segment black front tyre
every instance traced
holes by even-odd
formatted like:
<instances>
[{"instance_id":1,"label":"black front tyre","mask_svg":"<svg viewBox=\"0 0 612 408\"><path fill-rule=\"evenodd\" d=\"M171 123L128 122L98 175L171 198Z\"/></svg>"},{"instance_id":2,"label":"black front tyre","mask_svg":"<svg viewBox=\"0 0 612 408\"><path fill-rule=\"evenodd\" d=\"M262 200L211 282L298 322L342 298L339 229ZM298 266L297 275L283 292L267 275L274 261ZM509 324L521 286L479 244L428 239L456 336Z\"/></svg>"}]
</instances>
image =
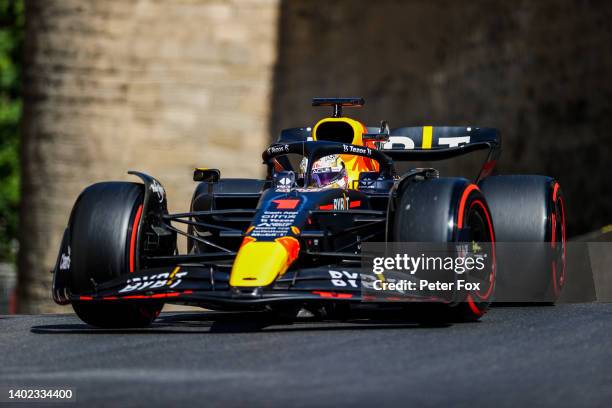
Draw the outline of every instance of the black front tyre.
<instances>
[{"instance_id":1,"label":"black front tyre","mask_svg":"<svg viewBox=\"0 0 612 408\"><path fill-rule=\"evenodd\" d=\"M81 320L90 325L99 328L142 328L150 326L160 313L164 303L138 304L123 304L111 303L107 304L86 302L83 302L74 302L73 307L74 311Z\"/></svg>"},{"instance_id":2,"label":"black front tyre","mask_svg":"<svg viewBox=\"0 0 612 408\"><path fill-rule=\"evenodd\" d=\"M495 287L495 237L492 220L486 200L476 185L472 184L467 179L455 178L434 178L408 184L402 189L396 206L392 239L397 242L430 242L434 243L455 242L467 242L484 243L493 256L492 267L483 271L484 275L477 278L484 283L482 290L469 292L461 302L450 306L439 304L424 304L419 307L419 318L425 321L476 321L488 310Z\"/></svg>"},{"instance_id":3,"label":"black front tyre","mask_svg":"<svg viewBox=\"0 0 612 408\"><path fill-rule=\"evenodd\" d=\"M142 211L144 193L143 184L120 182L104 182L92 185L84 190L77 201L73 210L69 227L71 248L71 278L70 289L72 293L93 293L95 286L134 271L138 264L138 252L137 233ZM164 303L153 302L149 303L137 303L93 302L86 300L72 302L75 312L84 322L95 327L109 328L145 327L150 325L160 313Z\"/></svg>"}]
</instances>

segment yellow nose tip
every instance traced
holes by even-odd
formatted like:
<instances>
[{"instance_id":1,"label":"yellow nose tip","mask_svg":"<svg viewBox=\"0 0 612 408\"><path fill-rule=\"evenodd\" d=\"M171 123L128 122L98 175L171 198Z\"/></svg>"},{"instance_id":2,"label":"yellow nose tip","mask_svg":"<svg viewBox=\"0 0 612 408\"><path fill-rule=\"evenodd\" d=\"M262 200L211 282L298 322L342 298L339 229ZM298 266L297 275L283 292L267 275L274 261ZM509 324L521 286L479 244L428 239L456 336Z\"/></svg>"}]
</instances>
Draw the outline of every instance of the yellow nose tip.
<instances>
[{"instance_id":1,"label":"yellow nose tip","mask_svg":"<svg viewBox=\"0 0 612 408\"><path fill-rule=\"evenodd\" d=\"M270 285L278 276L284 274L289 265L289 255L286 249L281 243L275 241L269 242L260 242L254 241L247 243L241 247L235 259L230 276L230 286L239 287L254 287Z\"/></svg>"}]
</instances>

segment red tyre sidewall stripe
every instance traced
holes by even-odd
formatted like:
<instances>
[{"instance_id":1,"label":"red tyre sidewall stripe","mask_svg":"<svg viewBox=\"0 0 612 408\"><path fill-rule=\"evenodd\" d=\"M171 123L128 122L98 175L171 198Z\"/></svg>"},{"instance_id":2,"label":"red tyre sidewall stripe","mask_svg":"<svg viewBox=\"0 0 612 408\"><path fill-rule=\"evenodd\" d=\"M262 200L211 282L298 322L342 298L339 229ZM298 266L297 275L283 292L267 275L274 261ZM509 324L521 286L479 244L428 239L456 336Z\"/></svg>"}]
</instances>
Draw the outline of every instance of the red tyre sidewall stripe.
<instances>
[{"instance_id":1,"label":"red tyre sidewall stripe","mask_svg":"<svg viewBox=\"0 0 612 408\"><path fill-rule=\"evenodd\" d=\"M457 227L460 229L463 228L465 204L471 192L475 190L480 191L478 187L474 184L470 184L463 192L460 201L459 207Z\"/></svg>"},{"instance_id":2,"label":"red tyre sidewall stripe","mask_svg":"<svg viewBox=\"0 0 612 408\"><path fill-rule=\"evenodd\" d=\"M485 313L484 312L478 308L473 299L471 295L468 294L467 298L467 302L470 309L475 315L480 317L481 316Z\"/></svg>"},{"instance_id":3,"label":"red tyre sidewall stripe","mask_svg":"<svg viewBox=\"0 0 612 408\"><path fill-rule=\"evenodd\" d=\"M552 264L553 291L556 297L560 294L560 290L565 278L566 260L566 237L565 218L565 214L563 198L558 195L560 184L555 182L553 189L552 201L554 208L554 212L552 213L551 222L552 231L551 236L551 247L555 249L557 241L560 237L563 252L561 272L559 279L559 285L557 282L557 260L555 259ZM556 236L557 221L561 223L561 237ZM558 201L560 212L560 220L557 220L556 214L557 202Z\"/></svg>"},{"instance_id":4,"label":"red tyre sidewall stripe","mask_svg":"<svg viewBox=\"0 0 612 408\"><path fill-rule=\"evenodd\" d=\"M475 199L471 204L470 209L475 205L480 206L484 213L486 218L489 229L491 240L493 258L491 274L489 276L489 287L486 293L483 295L476 291L474 292L480 299L485 300L489 298L492 293L494 285L496 268L496 261L495 240L492 223L487 209L483 202L479 199Z\"/></svg>"},{"instance_id":5,"label":"red tyre sidewall stripe","mask_svg":"<svg viewBox=\"0 0 612 408\"><path fill-rule=\"evenodd\" d=\"M494 285L496 264L495 251L495 239L491 219L488 211L482 200L476 199L470 204L470 209L475 205L479 205L485 214L490 233L493 253L493 257L492 270L489 279L489 288L484 296L477 292L474 292L480 299L485 300L489 298L492 293ZM465 215L465 205L472 191L481 191L476 184L470 184L463 192L460 200L457 225L458 229L463 228ZM479 310L479 316L483 314L478 308L470 294L468 298L467 300L471 310L474 311L474 307Z\"/></svg>"},{"instance_id":6,"label":"red tyre sidewall stripe","mask_svg":"<svg viewBox=\"0 0 612 408\"><path fill-rule=\"evenodd\" d=\"M129 272L133 274L135 267L135 262L136 242L137 240L139 223L142 215L143 205L141 204L138 208L133 222L131 236L130 241L129 264Z\"/></svg>"},{"instance_id":7,"label":"red tyre sidewall stripe","mask_svg":"<svg viewBox=\"0 0 612 408\"><path fill-rule=\"evenodd\" d=\"M559 197L559 201L561 212L561 216L562 220L561 221L562 225L561 230L562 234L563 256L563 262L561 276L561 283L564 283L565 278L567 258L566 257L566 252L567 248L566 243L566 230L565 213L564 202L563 197Z\"/></svg>"},{"instance_id":8,"label":"red tyre sidewall stripe","mask_svg":"<svg viewBox=\"0 0 612 408\"><path fill-rule=\"evenodd\" d=\"M554 212L551 217L552 232L551 241L551 247L555 248L556 246L556 215Z\"/></svg>"}]
</instances>

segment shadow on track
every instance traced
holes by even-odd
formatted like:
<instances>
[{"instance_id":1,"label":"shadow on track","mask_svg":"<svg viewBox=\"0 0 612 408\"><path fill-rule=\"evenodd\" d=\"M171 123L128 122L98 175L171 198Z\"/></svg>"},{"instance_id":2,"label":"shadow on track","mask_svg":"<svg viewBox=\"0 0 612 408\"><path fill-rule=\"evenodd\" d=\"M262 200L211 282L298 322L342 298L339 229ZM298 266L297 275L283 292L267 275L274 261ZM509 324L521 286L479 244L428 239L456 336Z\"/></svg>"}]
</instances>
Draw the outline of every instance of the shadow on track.
<instances>
[{"instance_id":1,"label":"shadow on track","mask_svg":"<svg viewBox=\"0 0 612 408\"><path fill-rule=\"evenodd\" d=\"M244 313L212 312L180 313L164 314L159 317L151 327L139 329L97 329L82 323L68 324L40 325L31 327L31 332L35 334L211 334L273 332L341 331L354 330L377 330L400 329L441 328L450 327L452 324L424 325L414 320L391 315L381 317L373 315L355 317L342 322L335 321L308 319L299 319L292 321L276 319L272 320L265 314L256 312Z\"/></svg>"}]
</instances>

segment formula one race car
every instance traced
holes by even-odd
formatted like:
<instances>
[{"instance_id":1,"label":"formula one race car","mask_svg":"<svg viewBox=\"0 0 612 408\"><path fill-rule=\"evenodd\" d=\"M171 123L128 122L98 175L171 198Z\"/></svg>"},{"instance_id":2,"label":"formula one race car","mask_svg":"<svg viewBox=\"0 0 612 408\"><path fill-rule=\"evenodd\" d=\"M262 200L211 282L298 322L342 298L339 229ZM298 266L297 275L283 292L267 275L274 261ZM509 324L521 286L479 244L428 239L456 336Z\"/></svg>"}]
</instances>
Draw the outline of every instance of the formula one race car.
<instances>
[{"instance_id":1,"label":"formula one race car","mask_svg":"<svg viewBox=\"0 0 612 408\"><path fill-rule=\"evenodd\" d=\"M196 168L193 178L197 183L188 213L168 214L165 190L156 178L132 171L143 183L103 182L88 186L77 199L64 234L54 272L52 295L57 304L71 304L82 321L97 327L142 327L153 323L165 303L192 305L219 310L261 310L294 316L303 309L316 316L340 316L348 309L365 304L376 307L393 303L393 297L381 298L363 292L367 280L362 267L362 245L373 242L487 243L493 259L479 278L484 284L477 291L453 292L444 299L414 293L406 304L430 305L450 320L476 321L487 310L499 282L511 275L530 274L530 288L554 302L565 280L565 219L563 199L558 183L547 176L492 176L500 151L500 134L493 128L427 126L390 128L386 122L372 128L341 114L343 107L363 106L362 98L314 98L313 106L332 106L334 115L319 120L313 127L286 129L262 154L268 172L265 179L222 179L218 169ZM533 267L504 272L496 270L495 241L545 242L555 248L555 257ZM392 161L440 161L478 150L488 150L487 159L474 182L458 177L441 177L434 168L415 168L399 174ZM177 234L187 236L187 253L177 252ZM427 314L427 306L417 312Z\"/></svg>"}]
</instances>

